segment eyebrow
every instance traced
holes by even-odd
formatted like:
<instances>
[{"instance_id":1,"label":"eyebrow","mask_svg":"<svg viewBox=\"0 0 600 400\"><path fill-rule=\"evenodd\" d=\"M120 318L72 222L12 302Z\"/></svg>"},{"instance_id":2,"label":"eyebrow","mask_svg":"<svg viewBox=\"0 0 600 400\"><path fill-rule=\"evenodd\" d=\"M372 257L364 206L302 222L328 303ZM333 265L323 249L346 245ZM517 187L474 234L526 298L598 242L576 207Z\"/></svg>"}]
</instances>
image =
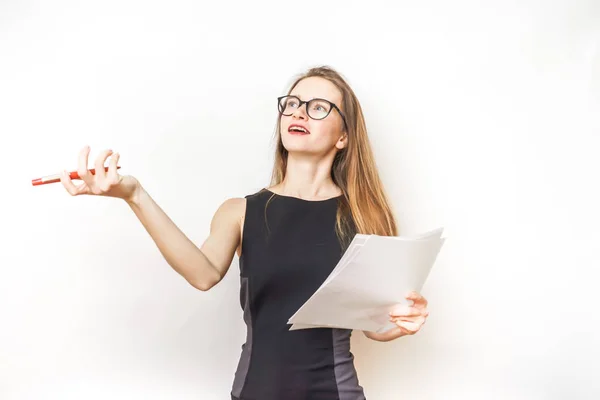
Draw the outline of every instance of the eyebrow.
<instances>
[{"instance_id":1,"label":"eyebrow","mask_svg":"<svg viewBox=\"0 0 600 400\"><path fill-rule=\"evenodd\" d=\"M330 100L320 97L313 97L309 100L314 100L314 99L330 101ZM300 95L296 94L291 94L288 96L293 96L299 98L301 101L305 101L304 100Z\"/></svg>"}]
</instances>

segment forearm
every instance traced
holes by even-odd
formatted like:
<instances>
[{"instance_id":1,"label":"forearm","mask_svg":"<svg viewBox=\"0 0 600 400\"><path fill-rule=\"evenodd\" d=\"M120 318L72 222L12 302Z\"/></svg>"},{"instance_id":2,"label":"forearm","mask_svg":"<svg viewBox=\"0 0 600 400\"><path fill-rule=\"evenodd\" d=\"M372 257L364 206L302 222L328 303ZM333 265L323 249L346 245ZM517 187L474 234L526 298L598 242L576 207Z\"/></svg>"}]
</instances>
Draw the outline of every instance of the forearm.
<instances>
[{"instance_id":1,"label":"forearm","mask_svg":"<svg viewBox=\"0 0 600 400\"><path fill-rule=\"evenodd\" d=\"M143 188L139 185L135 194L127 203L140 221L155 243L169 265L192 285L201 290L208 290L222 279L217 270L203 253L176 225Z\"/></svg>"}]
</instances>

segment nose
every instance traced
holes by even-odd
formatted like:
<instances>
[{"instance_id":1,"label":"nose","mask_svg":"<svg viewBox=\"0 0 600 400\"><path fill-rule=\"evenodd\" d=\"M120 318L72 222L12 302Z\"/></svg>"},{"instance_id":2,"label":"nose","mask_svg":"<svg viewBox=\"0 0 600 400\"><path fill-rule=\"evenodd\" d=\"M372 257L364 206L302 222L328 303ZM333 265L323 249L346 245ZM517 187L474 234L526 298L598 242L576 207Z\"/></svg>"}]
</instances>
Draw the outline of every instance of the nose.
<instances>
[{"instance_id":1,"label":"nose","mask_svg":"<svg viewBox=\"0 0 600 400\"><path fill-rule=\"evenodd\" d=\"M308 120L307 109L308 105L309 104L306 103L302 104L296 109L292 115L293 118L296 119L300 118L301 119Z\"/></svg>"}]
</instances>

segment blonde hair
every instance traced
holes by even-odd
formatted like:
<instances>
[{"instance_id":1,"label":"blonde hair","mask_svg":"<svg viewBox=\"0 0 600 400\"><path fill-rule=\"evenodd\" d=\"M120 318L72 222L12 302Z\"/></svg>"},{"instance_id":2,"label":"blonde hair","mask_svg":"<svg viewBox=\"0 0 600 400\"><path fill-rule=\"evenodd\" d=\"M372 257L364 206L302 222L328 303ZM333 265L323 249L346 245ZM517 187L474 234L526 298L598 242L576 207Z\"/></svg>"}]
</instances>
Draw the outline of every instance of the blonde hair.
<instances>
[{"instance_id":1,"label":"blonde hair","mask_svg":"<svg viewBox=\"0 0 600 400\"><path fill-rule=\"evenodd\" d=\"M354 233L372 234L384 236L397 236L397 225L375 163L373 152L369 141L363 113L359 102L354 92L344 78L335 69L325 66L310 69L296 78L289 90L288 95L302 79L313 77L320 77L326 79L335 85L342 94L342 101L341 108L346 118L347 146L336 154L331 171L333 181L341 190L343 194L339 203L336 220L336 231L341 241L347 242ZM275 136L277 142L273 169L271 179L271 185L275 185L283 181L285 177L288 153L281 140L280 124L281 114L277 120Z\"/></svg>"}]
</instances>

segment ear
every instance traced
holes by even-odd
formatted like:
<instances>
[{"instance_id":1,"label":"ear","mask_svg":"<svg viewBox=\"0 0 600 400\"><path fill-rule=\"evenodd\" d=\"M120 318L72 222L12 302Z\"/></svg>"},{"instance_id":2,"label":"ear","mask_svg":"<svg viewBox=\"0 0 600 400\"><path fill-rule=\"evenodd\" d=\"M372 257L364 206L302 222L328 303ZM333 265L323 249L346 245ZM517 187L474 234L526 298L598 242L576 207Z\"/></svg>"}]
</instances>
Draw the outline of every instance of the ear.
<instances>
[{"instance_id":1,"label":"ear","mask_svg":"<svg viewBox=\"0 0 600 400\"><path fill-rule=\"evenodd\" d=\"M348 141L347 133L345 132L343 132L341 137L340 138L336 143L336 149L337 147L340 151L341 150L347 147Z\"/></svg>"}]
</instances>

